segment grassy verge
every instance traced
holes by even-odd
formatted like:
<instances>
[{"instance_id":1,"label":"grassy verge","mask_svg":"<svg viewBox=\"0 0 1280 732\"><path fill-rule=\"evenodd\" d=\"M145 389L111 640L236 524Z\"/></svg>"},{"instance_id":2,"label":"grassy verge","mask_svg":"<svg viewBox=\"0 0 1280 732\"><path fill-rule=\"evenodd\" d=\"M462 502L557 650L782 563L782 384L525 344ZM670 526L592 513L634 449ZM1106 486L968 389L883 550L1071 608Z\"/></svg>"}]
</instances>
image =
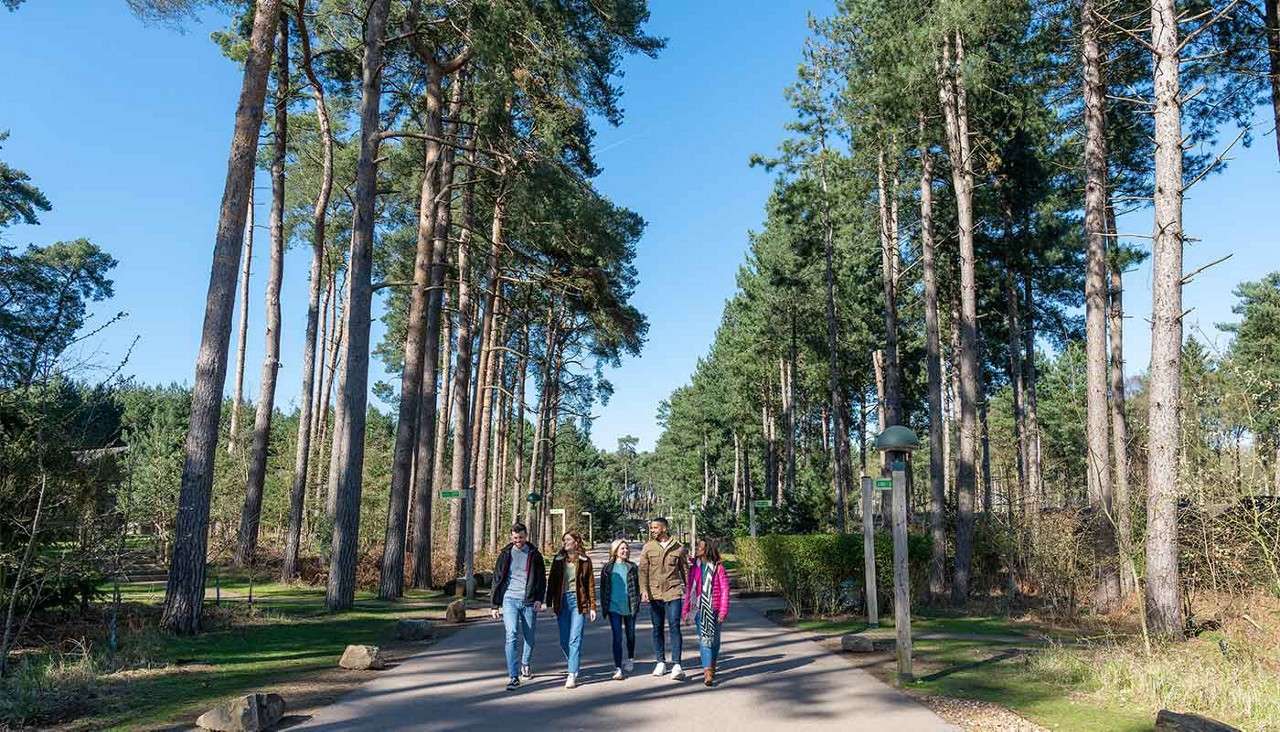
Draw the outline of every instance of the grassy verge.
<instances>
[{"instance_id":1,"label":"grassy verge","mask_svg":"<svg viewBox=\"0 0 1280 732\"><path fill-rule=\"evenodd\" d=\"M386 645L394 640L394 623L400 618L442 618L446 600L439 592L412 591L400 602L383 602L366 593L359 593L353 610L331 615L324 610L324 588L270 583L253 585L253 606L248 605L250 578L240 574L221 575L222 606L214 606L212 588L206 605L209 630L195 637L173 637L154 629L161 587L143 583L121 587L126 606L118 655L107 659L102 638L82 640L74 657L60 651L32 658L26 678L14 679L0 710L0 722L29 723L76 720L72 728L147 728L179 721L191 721L218 700L250 691L305 682L314 675L335 693L350 685L352 678L332 671L346 644Z\"/></svg>"},{"instance_id":2,"label":"grassy verge","mask_svg":"<svg viewBox=\"0 0 1280 732\"><path fill-rule=\"evenodd\" d=\"M1138 638L1116 635L1100 642L1076 639L1064 629L992 616L925 615L913 618L913 659L916 681L906 686L910 693L985 701L1003 706L1051 730L1151 730L1157 711L1164 708L1197 713L1251 730L1280 730L1280 649L1234 630L1209 632L1183 643L1156 649L1148 656ZM783 618L784 623L834 639L845 633L866 631L866 624L857 618ZM887 682L896 683L896 660L891 652L864 655L844 654L851 662ZM893 618L882 619L882 629L892 627Z\"/></svg>"}]
</instances>

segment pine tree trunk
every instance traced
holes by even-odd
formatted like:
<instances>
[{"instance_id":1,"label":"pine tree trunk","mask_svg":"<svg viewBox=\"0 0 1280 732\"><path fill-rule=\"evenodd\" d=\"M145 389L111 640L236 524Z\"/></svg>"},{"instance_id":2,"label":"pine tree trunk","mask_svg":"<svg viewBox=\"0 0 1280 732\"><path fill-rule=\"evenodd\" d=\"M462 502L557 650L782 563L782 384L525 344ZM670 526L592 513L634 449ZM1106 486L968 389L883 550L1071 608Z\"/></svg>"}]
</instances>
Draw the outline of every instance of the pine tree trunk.
<instances>
[{"instance_id":1,"label":"pine tree trunk","mask_svg":"<svg viewBox=\"0 0 1280 732\"><path fill-rule=\"evenodd\" d=\"M318 358L320 347L317 335L321 304L321 286L326 240L326 219L333 178L333 142L323 86L314 72L308 31L302 2L295 9L302 52L302 66L312 88L319 128L322 151L322 165L320 187L313 209L312 222L312 257L310 271L308 308L302 362L302 382L299 395L301 400L297 444L284 558L281 573L282 582L290 582L297 576L304 507L310 464L312 439L316 432L314 406L317 401L316 372L323 370L322 358Z\"/></svg>"},{"instance_id":2,"label":"pine tree trunk","mask_svg":"<svg viewBox=\"0 0 1280 732\"><path fill-rule=\"evenodd\" d=\"M274 154L271 170L272 194L270 265L266 290L266 332L264 354L260 375L260 391L256 409L246 489L234 562L239 567L252 566L255 562L267 462L267 456L279 364L280 344L280 293L283 276L285 183L284 167L287 147L289 80L287 14L280 15L280 48L277 54L277 76L273 146Z\"/></svg>"},{"instance_id":3,"label":"pine tree trunk","mask_svg":"<svg viewBox=\"0 0 1280 732\"><path fill-rule=\"evenodd\" d=\"M251 273L254 225L253 182L251 177L246 212L243 246L243 259L239 286L240 300L236 354L236 366L234 380L234 394L229 426L227 448L228 454L234 455L238 445L240 416L244 404L243 392L248 330L249 286Z\"/></svg>"},{"instance_id":4,"label":"pine tree trunk","mask_svg":"<svg viewBox=\"0 0 1280 732\"><path fill-rule=\"evenodd\" d=\"M933 169L929 143L925 140L925 117L922 111L919 115L921 175L920 184L921 247L922 251L925 306L927 396L929 414L930 533L932 541L928 586L930 602L937 602L944 598L946 591L945 569L946 555L945 504L945 451L946 435L943 415L941 353L938 311L937 273L932 205Z\"/></svg>"},{"instance_id":5,"label":"pine tree trunk","mask_svg":"<svg viewBox=\"0 0 1280 732\"><path fill-rule=\"evenodd\" d=\"M949 39L944 45L944 70L941 99L946 118L956 200L960 265L959 364L960 430L957 493L956 555L952 591L952 604L961 605L967 601L973 545L973 517L976 488L976 467L978 430L977 417L979 375L976 300L976 265L974 247L973 200L973 174L970 153L965 80L963 75L964 55L962 35L957 31L954 36L955 67L950 60L952 45Z\"/></svg>"},{"instance_id":6,"label":"pine tree trunk","mask_svg":"<svg viewBox=\"0 0 1280 732\"><path fill-rule=\"evenodd\" d=\"M1273 111L1273 123L1276 129L1280 130L1280 3L1275 0L1265 0L1264 4L1266 36L1269 63L1271 94L1271 100ZM1277 152L1280 156L1280 133L1276 133ZM1280 467L1277 467L1277 488L1280 489Z\"/></svg>"},{"instance_id":7,"label":"pine tree trunk","mask_svg":"<svg viewBox=\"0 0 1280 732\"><path fill-rule=\"evenodd\" d=\"M522 517L520 510L528 505L521 492L526 444L526 405L525 401L528 366L528 354L530 345L529 326L525 325L521 342L521 353L517 356L516 377L517 381L516 394L513 405L513 413L512 428L517 430L517 435L511 481L512 485L512 525L524 518L527 525L527 517Z\"/></svg>"},{"instance_id":8,"label":"pine tree trunk","mask_svg":"<svg viewBox=\"0 0 1280 732\"><path fill-rule=\"evenodd\" d=\"M881 265L881 275L884 298L884 318L885 332L884 345L881 351L881 367L883 378L883 421L880 426L881 431L893 426L902 424L897 322L897 277L899 257L899 241L896 223L896 210L891 213L891 199L895 199L894 190L888 187L884 151L880 150L877 159L878 173L877 177L880 223ZM896 209L896 199L892 207Z\"/></svg>"},{"instance_id":9,"label":"pine tree trunk","mask_svg":"<svg viewBox=\"0 0 1280 732\"><path fill-rule=\"evenodd\" d=\"M1116 554L1109 435L1109 409L1107 401L1107 356L1106 191L1107 157L1105 135L1105 86L1102 78L1101 53L1094 15L1094 0L1084 0L1081 7L1081 41L1083 56L1085 211L1086 274L1085 282L1086 352L1087 399L1086 404L1086 467L1089 502L1095 513L1096 544L1094 548L1096 569L1093 602L1096 612L1107 612L1120 597L1119 572L1114 560Z\"/></svg>"},{"instance_id":10,"label":"pine tree trunk","mask_svg":"<svg viewBox=\"0 0 1280 732\"><path fill-rule=\"evenodd\" d=\"M1011 389L1012 421L1016 452L1016 466L1019 495L1027 495L1027 444L1025 410L1025 389L1021 332L1022 324L1018 305L1019 299L1012 268L1006 257L1006 266L1004 287L1009 328L1008 353L1008 366Z\"/></svg>"},{"instance_id":11,"label":"pine tree trunk","mask_svg":"<svg viewBox=\"0 0 1280 732\"><path fill-rule=\"evenodd\" d=\"M188 635L199 630L205 585L210 501L227 362L227 352L246 217L265 96L267 75L271 65L273 42L280 6L279 0L259 0L255 11L231 145L217 229L200 346L197 356L188 431L184 447L184 464L175 523L174 541L161 624L167 631Z\"/></svg>"},{"instance_id":12,"label":"pine tree trunk","mask_svg":"<svg viewBox=\"0 0 1280 732\"><path fill-rule=\"evenodd\" d=\"M1118 553L1122 596L1127 597L1137 590L1137 579L1132 572L1130 563L1133 558L1132 535L1132 510L1129 488L1128 430L1125 410L1126 396L1123 344L1123 283L1118 261L1114 258L1109 269L1110 289L1109 327L1111 368L1110 378L1111 394L1111 422L1114 492ZM1108 228L1113 235L1116 230L1108 206Z\"/></svg>"},{"instance_id":13,"label":"pine tree trunk","mask_svg":"<svg viewBox=\"0 0 1280 732\"><path fill-rule=\"evenodd\" d=\"M1184 630L1179 580L1177 502L1180 491L1179 457L1182 326L1182 265L1183 243L1182 220L1182 138L1180 114L1178 16L1175 0L1153 0L1151 7L1151 44L1153 48L1154 118L1154 236L1152 246L1152 326L1148 397L1148 488L1146 558L1146 608L1149 630L1157 636L1182 637Z\"/></svg>"},{"instance_id":14,"label":"pine tree trunk","mask_svg":"<svg viewBox=\"0 0 1280 732\"><path fill-rule=\"evenodd\" d=\"M428 353L427 345L429 324L428 312L433 295L431 288L436 254L433 244L435 227L438 174L441 146L437 141L442 131L440 75L436 68L428 66L426 91L424 95L427 121L422 180L420 188L413 279L407 320L396 434L394 443L383 556L378 593L381 600L395 599L403 595L409 495L422 408L425 363L430 359L434 365L435 353ZM429 473L430 462L423 464L422 474ZM427 497L429 506L430 488L427 484Z\"/></svg>"},{"instance_id":15,"label":"pine tree trunk","mask_svg":"<svg viewBox=\"0 0 1280 732\"><path fill-rule=\"evenodd\" d=\"M326 606L331 611L350 609L354 599L367 401L372 289L371 284L378 147L380 133L379 120L385 27L389 10L389 0L371 0L364 30L360 113L361 135L354 206L353 246L348 276L350 291L346 315L346 346L343 366L344 382L339 398L339 411L344 413L338 436L342 447L326 599Z\"/></svg>"},{"instance_id":16,"label":"pine tree trunk","mask_svg":"<svg viewBox=\"0 0 1280 732\"><path fill-rule=\"evenodd\" d=\"M479 402L477 440L475 458L475 511L473 519L472 538L473 549L477 554L485 547L485 531L488 524L485 509L489 501L490 442L494 409L494 392L493 385L498 358L496 349L499 344L497 335L501 328L501 317L497 311L501 305L501 291L499 259L503 240L504 204L502 194L498 193L493 209L490 250L486 266L488 289L486 293L485 343L479 362L478 378L482 390L476 394Z\"/></svg>"},{"instance_id":17,"label":"pine tree trunk","mask_svg":"<svg viewBox=\"0 0 1280 732\"><path fill-rule=\"evenodd\" d=\"M346 362L347 344L347 313L351 300L350 258L351 252L350 247L347 256L348 267L344 279L341 307L335 314L338 318L338 337L334 344L335 348L331 361L330 380L333 393L332 397L326 395L326 402L333 398L333 426L329 440L329 454L325 509L331 534L332 520L335 516L341 465L341 457L345 451L343 440L345 417L345 407L340 395L345 391L346 367L338 368Z\"/></svg>"},{"instance_id":18,"label":"pine tree trunk","mask_svg":"<svg viewBox=\"0 0 1280 732\"><path fill-rule=\"evenodd\" d=\"M470 513L474 504L470 496L471 436L471 395L472 353L474 342L474 318L471 287L471 266L470 251L471 233L474 229L474 166L470 164L465 167L461 209L463 229L460 235L456 258L459 276L458 295L457 358L454 373L453 438L452 451L451 489L460 491L463 498L453 499L450 526L450 546L454 548L456 566L462 569L464 577L470 580L472 556L468 550ZM469 162L474 162L474 152L468 152Z\"/></svg>"},{"instance_id":19,"label":"pine tree trunk","mask_svg":"<svg viewBox=\"0 0 1280 732\"><path fill-rule=\"evenodd\" d=\"M1044 492L1042 479L1041 446L1038 415L1037 378L1035 339L1035 318L1032 280L1029 272L1023 272L1023 331L1024 349L1025 385L1024 416L1026 424L1025 432L1028 443L1028 456L1027 460L1028 484L1027 510L1030 514L1033 537L1037 530Z\"/></svg>"}]
</instances>

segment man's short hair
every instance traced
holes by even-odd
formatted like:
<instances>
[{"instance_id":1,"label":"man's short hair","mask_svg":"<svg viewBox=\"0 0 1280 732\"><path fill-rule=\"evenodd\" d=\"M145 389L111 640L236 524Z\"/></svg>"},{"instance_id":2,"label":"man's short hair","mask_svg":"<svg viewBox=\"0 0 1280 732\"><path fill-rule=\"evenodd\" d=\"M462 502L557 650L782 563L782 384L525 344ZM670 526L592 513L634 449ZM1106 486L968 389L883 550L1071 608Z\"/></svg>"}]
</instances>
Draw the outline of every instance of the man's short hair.
<instances>
[{"instance_id":1,"label":"man's short hair","mask_svg":"<svg viewBox=\"0 0 1280 732\"><path fill-rule=\"evenodd\" d=\"M527 526L521 522L517 522L512 525L510 529L512 533L528 533Z\"/></svg>"},{"instance_id":2,"label":"man's short hair","mask_svg":"<svg viewBox=\"0 0 1280 732\"><path fill-rule=\"evenodd\" d=\"M660 516L651 519L649 523L661 523L664 528L669 528L669 523L667 518Z\"/></svg>"}]
</instances>

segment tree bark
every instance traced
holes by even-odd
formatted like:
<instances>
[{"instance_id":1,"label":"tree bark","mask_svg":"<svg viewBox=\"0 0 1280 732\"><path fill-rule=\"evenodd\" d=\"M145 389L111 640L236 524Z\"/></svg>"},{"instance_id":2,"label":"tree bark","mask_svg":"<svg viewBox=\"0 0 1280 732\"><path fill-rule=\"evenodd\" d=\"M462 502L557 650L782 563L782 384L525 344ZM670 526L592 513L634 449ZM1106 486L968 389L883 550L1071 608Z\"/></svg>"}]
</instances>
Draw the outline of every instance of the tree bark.
<instances>
[{"instance_id":1,"label":"tree bark","mask_svg":"<svg viewBox=\"0 0 1280 732\"><path fill-rule=\"evenodd\" d=\"M1265 0L1265 16L1266 38L1268 52L1273 120L1276 129L1280 131L1280 3L1275 0ZM1280 133L1276 134L1277 152L1280 156ZM1278 478L1278 488L1280 488L1280 477ZM1280 476L1280 468L1278 468L1277 476Z\"/></svg>"},{"instance_id":2,"label":"tree bark","mask_svg":"<svg viewBox=\"0 0 1280 732\"><path fill-rule=\"evenodd\" d=\"M271 169L272 195L270 264L265 298L266 328L264 354L260 375L260 391L256 409L246 489L234 562L239 567L252 566L255 562L267 462L267 454L279 366L280 340L280 294L283 275L285 174L284 167L287 149L288 103L289 94L288 31L288 15L281 13L280 18L280 46L277 56L277 76L273 147L274 155Z\"/></svg>"},{"instance_id":3,"label":"tree bark","mask_svg":"<svg viewBox=\"0 0 1280 732\"><path fill-rule=\"evenodd\" d=\"M1182 219L1182 136L1180 115L1178 18L1176 0L1152 0L1150 17L1155 98L1154 121L1154 236L1152 246L1152 279L1153 295L1151 349L1148 394L1148 488L1146 558L1146 609L1149 629L1155 636L1182 637L1184 630L1179 578L1177 501L1180 491L1179 457L1182 326L1182 266L1183 244Z\"/></svg>"},{"instance_id":4,"label":"tree bark","mask_svg":"<svg viewBox=\"0 0 1280 732\"><path fill-rule=\"evenodd\" d=\"M494 204L492 220L490 249L486 266L488 289L486 293L486 342L480 358L478 378L482 387L477 396L479 403L477 413L479 421L475 457L475 486L476 508L473 519L472 537L473 551L478 553L485 547L485 531L488 524L485 508L489 500L490 483L489 479L491 426L494 410L494 390L493 385L498 357L497 350L501 321L498 311L501 305L499 262L503 238L504 207L503 194L499 192Z\"/></svg>"},{"instance_id":5,"label":"tree bark","mask_svg":"<svg viewBox=\"0 0 1280 732\"><path fill-rule=\"evenodd\" d=\"M172 633L189 634L199 630L205 584L209 508L227 362L227 352L244 229L265 96L267 75L271 65L273 41L280 7L280 0L261 0L256 6L237 111L217 229L200 346L197 356L188 431L184 448L184 464L175 523L175 536L161 625Z\"/></svg>"},{"instance_id":6,"label":"tree bark","mask_svg":"<svg viewBox=\"0 0 1280 732\"><path fill-rule=\"evenodd\" d=\"M357 170L352 252L348 277L350 292L346 315L347 331L343 389L339 397L339 408L345 415L337 438L343 446L340 468L326 600L329 611L349 610L354 598L367 400L372 289L371 283L378 147L380 135L379 120L385 27L389 10L389 0L371 0L364 30L360 113L361 139Z\"/></svg>"},{"instance_id":7,"label":"tree bark","mask_svg":"<svg viewBox=\"0 0 1280 732\"><path fill-rule=\"evenodd\" d=\"M1032 279L1029 272L1023 272L1023 310L1024 320L1023 337L1024 343L1025 389L1024 416L1026 423L1026 437L1028 441L1028 485L1027 510L1030 514L1033 537L1037 532L1042 500L1044 496L1041 463L1041 445L1038 415L1037 376L1035 340L1035 317Z\"/></svg>"},{"instance_id":8,"label":"tree bark","mask_svg":"<svg viewBox=\"0 0 1280 732\"><path fill-rule=\"evenodd\" d=\"M436 68L428 66L426 91L424 95L427 119L422 178L419 198L417 236L415 251L413 282L408 313L396 431L393 454L384 547L378 592L381 599L394 599L402 596L404 587L405 549L410 485L413 473L416 439L420 424L425 362L436 356L427 352L428 312L433 293L431 289L436 253L432 243L435 229L438 166L441 150L438 141L442 130L440 76ZM429 471L431 463L425 463L421 472Z\"/></svg>"},{"instance_id":9,"label":"tree bark","mask_svg":"<svg viewBox=\"0 0 1280 732\"><path fill-rule=\"evenodd\" d=\"M1105 134L1105 86L1102 78L1101 52L1094 15L1094 0L1084 0L1081 6L1081 39L1083 58L1085 213L1086 272L1085 285L1087 409L1086 414L1086 467L1089 502L1095 512L1096 528L1094 609L1105 613L1118 601L1120 594L1119 573L1115 562L1115 539L1109 439L1109 409L1107 401L1107 358L1106 191L1107 157Z\"/></svg>"},{"instance_id":10,"label":"tree bark","mask_svg":"<svg viewBox=\"0 0 1280 732\"><path fill-rule=\"evenodd\" d=\"M927 392L929 415L930 532L932 540L928 585L929 602L939 602L946 594L945 566L946 556L945 503L945 476L944 447L946 439L942 410L942 379L940 334L938 312L937 271L932 204L933 169L929 143L925 139L925 116L923 110L918 116L921 168L920 189L921 245L922 251L925 309Z\"/></svg>"},{"instance_id":11,"label":"tree bark","mask_svg":"<svg viewBox=\"0 0 1280 732\"><path fill-rule=\"evenodd\" d=\"M898 343L897 304L896 300L899 254L898 250L899 242L896 224L896 211L891 213L891 199L895 198L895 190L888 187L884 151L880 150L877 157L877 178L880 222L881 268L884 308L885 339L882 350L883 394L883 421L880 426L881 431L902 423Z\"/></svg>"},{"instance_id":12,"label":"tree bark","mask_svg":"<svg viewBox=\"0 0 1280 732\"><path fill-rule=\"evenodd\" d=\"M451 488L461 492L462 498L452 499L452 510L450 528L450 545L455 548L457 566L461 566L466 578L471 578L471 554L467 550L469 517L474 504L470 497L471 429L470 389L473 340L473 317L470 250L471 233L474 229L474 165L465 167L461 209L463 224L456 255L458 274L458 301L457 353L453 387L454 395L454 425L451 479ZM475 152L469 152L468 157L473 158Z\"/></svg>"},{"instance_id":13,"label":"tree bark","mask_svg":"<svg viewBox=\"0 0 1280 732\"><path fill-rule=\"evenodd\" d=\"M958 352L960 392L960 430L957 490L956 556L951 601L958 606L967 600L973 544L973 517L976 483L978 379L976 295L976 271L972 201L973 195L973 173L970 152L965 79L963 73L964 60L963 39L958 30L954 35L955 65L951 63L951 40L944 42L944 71L940 94L946 120L956 199L960 265L960 348Z\"/></svg>"},{"instance_id":14,"label":"tree bark","mask_svg":"<svg viewBox=\"0 0 1280 732\"><path fill-rule=\"evenodd\" d=\"M1110 296L1109 321L1111 370L1110 375L1111 397L1111 422L1114 492L1118 553L1122 595L1127 597L1137 590L1137 579L1131 570L1133 556L1132 537L1132 508L1130 502L1128 475L1129 471L1127 417L1125 411L1126 394L1123 349L1123 284L1119 260L1113 257L1109 268ZM1108 210L1109 229L1114 236L1115 228Z\"/></svg>"},{"instance_id":15,"label":"tree bark","mask_svg":"<svg viewBox=\"0 0 1280 732\"><path fill-rule=\"evenodd\" d=\"M253 192L252 177L249 188L244 231L243 258L239 287L240 297L233 404L230 419L227 448L228 454L234 455L238 444L240 416L244 403L243 392L248 329L249 286L251 273L254 225Z\"/></svg>"},{"instance_id":16,"label":"tree bark","mask_svg":"<svg viewBox=\"0 0 1280 732\"><path fill-rule=\"evenodd\" d=\"M301 401L294 474L290 497L290 508L281 578L287 583L297 576L304 504L310 463L311 441L314 432L315 374L317 370L319 344L317 338L321 288L326 239L326 219L333 179L333 142L323 86L314 73L308 30L305 24L304 3L299 2L295 10L302 53L302 67L312 87L322 145L321 185L313 208L312 223L312 257L310 271L310 286L302 365Z\"/></svg>"}]
</instances>

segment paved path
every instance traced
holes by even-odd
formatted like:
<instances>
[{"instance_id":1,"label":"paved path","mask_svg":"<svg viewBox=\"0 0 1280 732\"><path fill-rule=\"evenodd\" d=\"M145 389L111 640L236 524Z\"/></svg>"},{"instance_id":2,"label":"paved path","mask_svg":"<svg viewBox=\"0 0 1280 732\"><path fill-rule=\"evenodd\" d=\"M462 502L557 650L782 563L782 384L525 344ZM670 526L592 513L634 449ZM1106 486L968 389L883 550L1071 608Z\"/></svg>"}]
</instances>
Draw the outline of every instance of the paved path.
<instances>
[{"instance_id":1,"label":"paved path","mask_svg":"<svg viewBox=\"0 0 1280 732\"><path fill-rule=\"evenodd\" d=\"M682 682L652 677L653 658L650 626L644 606L638 625L635 674L621 682L612 680L611 637L607 620L587 625L578 689L563 689L565 667L554 616L544 611L539 617L533 662L534 678L515 691L506 692L501 621L476 621L421 653L407 659L292 729L341 730L427 730L500 729L609 730L665 727L699 732L717 730L886 730L908 732L954 729L926 708L799 634L776 625L742 602L732 607L723 635L716 688L708 689L701 684L696 633L686 625L683 658L688 678Z\"/></svg>"}]
</instances>

